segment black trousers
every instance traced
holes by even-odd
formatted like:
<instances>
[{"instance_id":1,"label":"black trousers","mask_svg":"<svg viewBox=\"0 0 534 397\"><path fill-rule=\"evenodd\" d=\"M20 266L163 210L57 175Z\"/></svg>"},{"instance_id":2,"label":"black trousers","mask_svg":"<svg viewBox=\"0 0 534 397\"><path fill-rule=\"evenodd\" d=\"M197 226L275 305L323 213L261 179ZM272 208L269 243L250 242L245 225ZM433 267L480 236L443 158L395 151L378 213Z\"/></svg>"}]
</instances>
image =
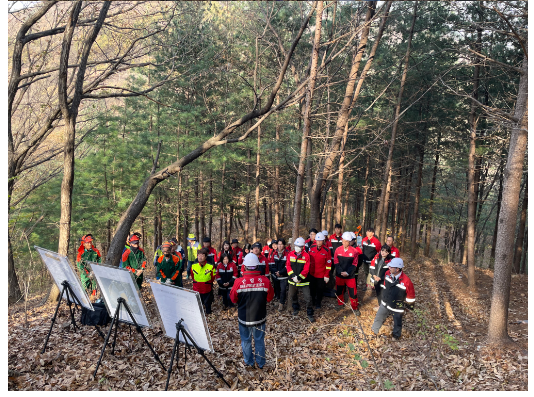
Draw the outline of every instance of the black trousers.
<instances>
[{"instance_id":1,"label":"black trousers","mask_svg":"<svg viewBox=\"0 0 534 397\"><path fill-rule=\"evenodd\" d=\"M381 284L375 284L375 289L378 302L379 305L381 305L381 296L383 288L379 285Z\"/></svg>"},{"instance_id":2,"label":"black trousers","mask_svg":"<svg viewBox=\"0 0 534 397\"><path fill-rule=\"evenodd\" d=\"M230 293L231 289L230 288L226 289L221 289L220 287L219 291L219 295L221 295L222 296L223 304L226 307L234 307L234 305L231 301L230 297Z\"/></svg>"},{"instance_id":3,"label":"black trousers","mask_svg":"<svg viewBox=\"0 0 534 397\"><path fill-rule=\"evenodd\" d=\"M212 312L211 307L213 300L214 300L213 291L210 292L205 294L200 294L201 301L204 306L205 306L206 314L210 314Z\"/></svg>"},{"instance_id":4,"label":"black trousers","mask_svg":"<svg viewBox=\"0 0 534 397\"><path fill-rule=\"evenodd\" d=\"M280 299L280 291L281 293L280 281L272 274L271 273L272 286L273 284L275 298L278 299Z\"/></svg>"},{"instance_id":5,"label":"black trousers","mask_svg":"<svg viewBox=\"0 0 534 397\"><path fill-rule=\"evenodd\" d=\"M324 278L318 278L311 276L309 276L310 280L310 287L312 303L315 306L321 306L322 301L324 294L324 292L326 285Z\"/></svg>"}]
</instances>

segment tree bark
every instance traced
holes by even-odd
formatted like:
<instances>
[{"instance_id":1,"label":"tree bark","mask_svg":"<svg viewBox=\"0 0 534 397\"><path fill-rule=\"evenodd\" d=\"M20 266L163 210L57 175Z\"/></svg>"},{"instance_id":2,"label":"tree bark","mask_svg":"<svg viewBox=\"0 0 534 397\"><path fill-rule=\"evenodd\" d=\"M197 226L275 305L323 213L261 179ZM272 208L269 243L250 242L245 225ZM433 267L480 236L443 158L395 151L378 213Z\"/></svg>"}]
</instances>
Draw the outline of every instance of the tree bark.
<instances>
[{"instance_id":1,"label":"tree bark","mask_svg":"<svg viewBox=\"0 0 534 397\"><path fill-rule=\"evenodd\" d=\"M422 178L425 143L426 143L426 136L425 134L419 150L418 175L415 194L414 199L414 207L412 217L411 240L411 250L410 248L412 259L414 259L417 257L418 250L417 243L417 222L419 213L420 195L422 183Z\"/></svg>"},{"instance_id":2,"label":"tree bark","mask_svg":"<svg viewBox=\"0 0 534 397\"><path fill-rule=\"evenodd\" d=\"M476 199L475 177L476 147L476 132L478 121L476 113L476 103L472 100L470 115L469 119L471 128L470 133L468 167L468 209L467 232L467 255L468 277L469 288L476 286L475 273L475 243L476 221ZM477 57L475 63L473 79L473 87L472 98L478 101L478 93L480 64ZM482 29L477 27L477 40L475 46L477 52L480 52L482 35Z\"/></svg>"},{"instance_id":3,"label":"tree bark","mask_svg":"<svg viewBox=\"0 0 534 397\"><path fill-rule=\"evenodd\" d=\"M391 187L391 166L400 113L401 104L408 70L411 47L417 15L418 2L415 1L412 20L407 46L407 48L403 63L404 63L400 86L395 109L394 118L389 145L389 149L388 156L384 170L381 195L377 210L377 215L379 228L375 232L377 236L381 237L381 241L385 241L386 220L388 212L388 201L386 197L389 196L389 192Z\"/></svg>"},{"instance_id":4,"label":"tree bark","mask_svg":"<svg viewBox=\"0 0 534 397\"><path fill-rule=\"evenodd\" d=\"M275 167L274 194L274 234L277 239L281 238L280 221L280 180L279 182L280 174L280 166L277 160ZM279 148L278 147L280 140L280 124L277 122L275 129L275 136L277 147L276 145L275 154L276 158L278 159Z\"/></svg>"},{"instance_id":5,"label":"tree bark","mask_svg":"<svg viewBox=\"0 0 534 397\"><path fill-rule=\"evenodd\" d=\"M245 216L244 239L244 244L248 243L250 213L250 177L251 171L250 167L251 153L251 149L248 149L247 152L247 178L246 176L247 192L245 206Z\"/></svg>"},{"instance_id":6,"label":"tree bark","mask_svg":"<svg viewBox=\"0 0 534 397\"><path fill-rule=\"evenodd\" d=\"M488 328L488 343L498 345L509 340L507 329L510 292L514 232L516 225L517 212L519 201L520 186L523 170L524 159L527 146L528 124L528 59L525 54L522 66L522 73L520 77L518 93L514 114L515 118L520 121L515 124L512 129L506 166L504 174L504 182L501 209L499 220L499 233L497 239L495 257L495 266L489 323Z\"/></svg>"},{"instance_id":7,"label":"tree bark","mask_svg":"<svg viewBox=\"0 0 534 397\"><path fill-rule=\"evenodd\" d=\"M499 188L497 200L497 211L493 236L491 254L491 258L495 260L495 254L496 244L498 232L498 221L500 214L501 205L503 189L504 167L504 161L502 157L501 158L500 165ZM493 264L489 267L493 268Z\"/></svg>"},{"instance_id":8,"label":"tree bark","mask_svg":"<svg viewBox=\"0 0 534 397\"><path fill-rule=\"evenodd\" d=\"M428 219L426 227L427 228L426 233L426 241L424 251L424 255L428 257L429 256L431 231L430 228L432 223L433 213L433 208L435 193L437 172L439 163L439 149L441 138L441 129L439 129L438 132L437 142L434 167L431 188L430 200L429 204Z\"/></svg>"},{"instance_id":9,"label":"tree bark","mask_svg":"<svg viewBox=\"0 0 534 397\"><path fill-rule=\"evenodd\" d=\"M223 237L223 233L224 233L223 229L224 207L225 198L224 194L225 180L225 162L223 162L222 172L221 183L221 195L219 203L220 203L220 207L219 232L219 242L222 250ZM212 205L210 202L210 206Z\"/></svg>"},{"instance_id":10,"label":"tree bark","mask_svg":"<svg viewBox=\"0 0 534 397\"><path fill-rule=\"evenodd\" d=\"M311 58L310 77L307 88L304 113L304 123L302 136L301 147L295 192L294 210L292 236L294 242L299 235L299 230L303 189L303 184L305 176L306 166L306 158L308 153L309 137L311 126L311 115L314 91L317 77L317 69L319 49L321 34L323 7L323 1L317 1L315 32ZM311 190L311 186L307 187Z\"/></svg>"},{"instance_id":11,"label":"tree bark","mask_svg":"<svg viewBox=\"0 0 534 397\"><path fill-rule=\"evenodd\" d=\"M525 234L525 229L527 213L528 195L528 180L526 180L525 185L525 191L523 200L519 226L514 253L514 272L518 275L520 272L520 266L522 257L523 245ZM525 180L527 177L525 175Z\"/></svg>"},{"instance_id":12,"label":"tree bark","mask_svg":"<svg viewBox=\"0 0 534 397\"><path fill-rule=\"evenodd\" d=\"M261 128L262 127L258 126L257 133L257 146L256 163L255 186L255 214L253 236L253 241L254 243L258 241L258 235L260 216L260 208L259 210L260 202L260 158L261 136Z\"/></svg>"},{"instance_id":13,"label":"tree bark","mask_svg":"<svg viewBox=\"0 0 534 397\"><path fill-rule=\"evenodd\" d=\"M345 131L345 127L348 121L352 104L357 100L354 96L356 84L356 80L360 63L365 52L371 23L376 9L376 1L369 1L367 4L367 10L364 28L362 29L361 38L355 56L354 56L349 74L343 102L339 111L336 125L336 129L330 145L329 151L323 164L318 173L318 176L312 189L312 193L310 199L310 226L315 227L318 223L320 211L320 203L323 190L334 166L334 162L338 155L343 136Z\"/></svg>"},{"instance_id":14,"label":"tree bark","mask_svg":"<svg viewBox=\"0 0 534 397\"><path fill-rule=\"evenodd\" d=\"M362 219L361 223L362 227L362 236L366 231L366 214L368 195L369 186L368 185L369 167L370 155L368 155L367 158L366 163L365 174L363 190L363 194L362 215Z\"/></svg>"}]
</instances>

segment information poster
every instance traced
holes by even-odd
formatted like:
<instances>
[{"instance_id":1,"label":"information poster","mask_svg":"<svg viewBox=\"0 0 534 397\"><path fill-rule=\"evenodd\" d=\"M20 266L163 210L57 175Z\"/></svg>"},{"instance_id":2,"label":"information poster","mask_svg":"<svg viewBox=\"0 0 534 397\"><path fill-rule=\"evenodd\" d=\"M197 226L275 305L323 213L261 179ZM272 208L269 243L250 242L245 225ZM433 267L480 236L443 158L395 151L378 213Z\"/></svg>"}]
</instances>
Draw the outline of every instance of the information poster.
<instances>
[{"instance_id":1,"label":"information poster","mask_svg":"<svg viewBox=\"0 0 534 397\"><path fill-rule=\"evenodd\" d=\"M171 338L175 339L176 335L176 324L182 319L185 328L199 347L204 350L214 352L213 348L211 338L198 292L193 291L174 286L162 284L156 281L149 280L165 331L166 335ZM180 342L185 343L182 334L180 334Z\"/></svg>"},{"instance_id":2,"label":"information poster","mask_svg":"<svg viewBox=\"0 0 534 397\"><path fill-rule=\"evenodd\" d=\"M96 263L87 261L95 275L98 284L101 290L104 301L108 309L109 315L113 318L118 304L117 299L122 297L128 305L135 319L140 326L150 327L148 316L132 273L128 270ZM135 324L122 304L119 314L119 320L128 323Z\"/></svg>"},{"instance_id":3,"label":"information poster","mask_svg":"<svg viewBox=\"0 0 534 397\"><path fill-rule=\"evenodd\" d=\"M67 258L62 256L57 253L40 247L34 246L41 258L43 262L50 272L55 283L60 290L61 291L63 289L62 282L66 280L69 284L72 290L78 299L82 306L92 311L94 310L84 287L82 287L79 276L76 274ZM77 303L75 299L71 297L70 302ZM67 295L65 291L62 298L67 299Z\"/></svg>"}]
</instances>

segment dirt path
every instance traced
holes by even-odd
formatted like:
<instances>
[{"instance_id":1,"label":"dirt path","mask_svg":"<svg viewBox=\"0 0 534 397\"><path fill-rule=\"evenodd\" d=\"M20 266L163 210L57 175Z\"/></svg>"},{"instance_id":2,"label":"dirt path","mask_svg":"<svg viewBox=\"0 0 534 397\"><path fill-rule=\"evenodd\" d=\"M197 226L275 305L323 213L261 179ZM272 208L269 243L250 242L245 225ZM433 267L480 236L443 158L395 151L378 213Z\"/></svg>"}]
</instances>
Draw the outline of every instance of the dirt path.
<instances>
[{"instance_id":1,"label":"dirt path","mask_svg":"<svg viewBox=\"0 0 534 397\"><path fill-rule=\"evenodd\" d=\"M416 310L405 315L402 340L391 341L391 319L387 320L378 338L370 336L376 302L374 291L359 292L361 315L359 321L369 341L371 354L356 318L350 310L334 311L335 299L325 297L322 309L316 312L317 323L310 324L303 310L296 319L287 312L280 313L276 310L278 303L269 304L266 334L266 367L262 370L247 370L243 366L236 312L224 312L219 297L214 304L214 313L207 318L215 351L208 355L235 390L379 390L527 390L528 352L527 324L515 322L527 319L528 281L527 276L513 276L509 333L516 343L513 349L491 355L478 348L486 333L493 273L489 270L477 269L477 289L471 290L467 287L466 268L460 265L441 265L429 259L419 259L407 265L405 270L414 283L416 291ZM106 352L96 380L90 379L103 344L95 330L85 326L82 333L55 326L46 354L39 354L54 310L53 305L37 306L29 310L26 328L23 304L9 308L8 382L10 390L164 390L166 375L133 330L131 337L128 327L123 325L119 336L118 351L114 357ZM187 374L173 372L169 390L216 390L225 387L198 354L188 355ZM166 366L169 361L173 340L164 336L159 326L145 332ZM68 321L68 311L63 307L57 320L60 324ZM144 294L150 312L156 310L146 288ZM380 375L374 367L377 361Z\"/></svg>"}]
</instances>

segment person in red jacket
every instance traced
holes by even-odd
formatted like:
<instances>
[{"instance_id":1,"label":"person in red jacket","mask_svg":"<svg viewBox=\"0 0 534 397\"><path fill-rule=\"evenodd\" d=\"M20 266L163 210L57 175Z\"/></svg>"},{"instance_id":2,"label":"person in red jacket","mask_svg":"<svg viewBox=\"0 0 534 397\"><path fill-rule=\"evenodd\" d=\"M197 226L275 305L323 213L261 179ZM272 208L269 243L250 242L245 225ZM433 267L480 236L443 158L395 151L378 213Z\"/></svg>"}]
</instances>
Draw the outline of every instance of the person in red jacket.
<instances>
[{"instance_id":1,"label":"person in red jacket","mask_svg":"<svg viewBox=\"0 0 534 397\"><path fill-rule=\"evenodd\" d=\"M235 261L233 262L237 263L237 259L234 255L234 253L230 244L228 241L224 241L222 247L221 251L219 252L217 257L216 264L220 263L221 262L221 258L223 254L227 254L230 258L230 261Z\"/></svg>"},{"instance_id":2,"label":"person in red jacket","mask_svg":"<svg viewBox=\"0 0 534 397\"><path fill-rule=\"evenodd\" d=\"M366 291L368 287L370 287L369 271L369 267L372 260L381 250L381 244L379 240L374 236L374 228L368 228L366 232L366 236L362 240L362 255L358 265L363 267L363 271L365 283L363 289L361 290Z\"/></svg>"},{"instance_id":3,"label":"person in red jacket","mask_svg":"<svg viewBox=\"0 0 534 397\"><path fill-rule=\"evenodd\" d=\"M206 248L208 252L207 255L206 261L211 264L215 267L216 261L217 263L217 258L218 258L216 250L211 246L211 241L210 237L204 237L203 242L202 241L203 248Z\"/></svg>"},{"instance_id":4,"label":"person in red jacket","mask_svg":"<svg viewBox=\"0 0 534 397\"><path fill-rule=\"evenodd\" d=\"M394 246L394 237L390 235L386 237L386 243L391 249L391 256L394 258L400 258L400 253L397 247Z\"/></svg>"},{"instance_id":5,"label":"person in red jacket","mask_svg":"<svg viewBox=\"0 0 534 397\"><path fill-rule=\"evenodd\" d=\"M239 245L238 239L232 239L231 244L232 249L234 256L234 260L238 266L241 266L243 262L243 257L242 250L239 246L238 243Z\"/></svg>"},{"instance_id":6,"label":"person in red jacket","mask_svg":"<svg viewBox=\"0 0 534 397\"><path fill-rule=\"evenodd\" d=\"M325 237L324 243L323 243L326 248L330 250L332 256L332 245L330 241L328 232L327 230L323 230L322 233Z\"/></svg>"},{"instance_id":7,"label":"person in red jacket","mask_svg":"<svg viewBox=\"0 0 534 397\"><path fill-rule=\"evenodd\" d=\"M329 280L329 275L331 268L331 263L332 263L330 250L324 245L325 237L323 233L316 233L315 242L310 248L308 252L311 260L310 273L310 287L312 302L316 309L320 309L326 284Z\"/></svg>"},{"instance_id":8,"label":"person in red jacket","mask_svg":"<svg viewBox=\"0 0 534 397\"><path fill-rule=\"evenodd\" d=\"M329 240L331 244L332 248L332 255L334 255L334 253L337 249L339 247L342 245L342 228L341 224L336 224L334 228L335 231L336 232L329 236Z\"/></svg>"},{"instance_id":9,"label":"person in red jacket","mask_svg":"<svg viewBox=\"0 0 534 397\"><path fill-rule=\"evenodd\" d=\"M230 294L230 298L233 303L237 303L238 307L238 319L242 350L244 358L245 364L250 367L254 367L254 359L260 369L264 367L266 361L265 354L265 335L267 311L266 307L268 302L272 301L274 294L274 290L268 278L260 274L257 268L260 264L257 256L252 253L248 253L245 257L243 263L246 269L241 277L236 280ZM252 348L252 338L254 341L254 354Z\"/></svg>"},{"instance_id":10,"label":"person in red jacket","mask_svg":"<svg viewBox=\"0 0 534 397\"><path fill-rule=\"evenodd\" d=\"M227 309L234 306L230 299L230 291L234 284L235 280L237 277L237 266L235 262L231 260L231 258L228 254L224 253L220 256L220 261L218 264L216 271L216 280L219 286L219 290L218 294L222 296L224 308Z\"/></svg>"},{"instance_id":11,"label":"person in red jacket","mask_svg":"<svg viewBox=\"0 0 534 397\"><path fill-rule=\"evenodd\" d=\"M254 253L258 258L260 263L258 266L257 270L259 270L261 274L267 276L267 278L270 274L270 272L268 262L261 250L261 245L258 241L252 245L252 253ZM243 274L245 270L245 268L243 264L241 267L241 273Z\"/></svg>"},{"instance_id":12,"label":"person in red jacket","mask_svg":"<svg viewBox=\"0 0 534 397\"><path fill-rule=\"evenodd\" d=\"M380 286L384 281L386 271L390 269L388 265L393 258L391 255L391 248L387 245L382 245L380 253L375 256L372 261L370 267L370 276L372 287L376 292L378 303L380 306L381 300L381 295L382 289ZM376 311L378 310L379 306L375 310Z\"/></svg>"},{"instance_id":13,"label":"person in red jacket","mask_svg":"<svg viewBox=\"0 0 534 397\"><path fill-rule=\"evenodd\" d=\"M309 283L309 273L311 261L308 253L304 251L305 241L302 237L298 237L294 242L295 250L286 255L286 267L289 279L288 310L292 307L293 309L293 316L297 316L300 308L298 301L298 289L302 290L307 311L307 315L310 322L315 322L314 316L314 310L312 304Z\"/></svg>"},{"instance_id":14,"label":"person in red jacket","mask_svg":"<svg viewBox=\"0 0 534 397\"><path fill-rule=\"evenodd\" d=\"M261 249L261 252L265 258L268 258L271 249L272 239L268 239L265 246Z\"/></svg>"},{"instance_id":15,"label":"person in red jacket","mask_svg":"<svg viewBox=\"0 0 534 397\"><path fill-rule=\"evenodd\" d=\"M383 290L381 296L381 304L376 315L371 329L375 335L378 335L380 329L386 319L389 315L393 315L393 325L392 338L397 339L401 338L402 324L402 319L406 308L413 311L415 302L415 290L412 282L406 274L402 272L403 262L402 258L393 258L389 264L389 269L385 274L385 281L380 285Z\"/></svg>"},{"instance_id":16,"label":"person in red jacket","mask_svg":"<svg viewBox=\"0 0 534 397\"><path fill-rule=\"evenodd\" d=\"M351 247L350 244L352 237L351 232L344 232L342 236L343 240L343 245L337 248L334 255L334 264L336 268L336 294L338 301L338 305L337 309L339 310L344 308L344 296L345 288L349 289L348 290L351 306L357 316L361 315L358 309L357 288L356 284L358 256L361 255L361 250L357 247Z\"/></svg>"}]
</instances>

